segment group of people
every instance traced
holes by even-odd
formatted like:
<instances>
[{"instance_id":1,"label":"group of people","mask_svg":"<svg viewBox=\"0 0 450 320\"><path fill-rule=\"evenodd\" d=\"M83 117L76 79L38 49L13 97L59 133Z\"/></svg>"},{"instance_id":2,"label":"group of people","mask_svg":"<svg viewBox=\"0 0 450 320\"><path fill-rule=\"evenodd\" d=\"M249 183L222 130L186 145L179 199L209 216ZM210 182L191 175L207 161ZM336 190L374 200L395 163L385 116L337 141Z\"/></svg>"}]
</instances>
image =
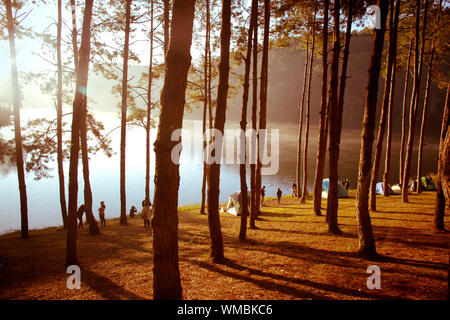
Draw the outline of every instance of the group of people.
<instances>
[{"instance_id":1,"label":"group of people","mask_svg":"<svg viewBox=\"0 0 450 320\"><path fill-rule=\"evenodd\" d=\"M141 216L144 221L144 228L149 230L150 226L150 220L152 213L152 205L149 199L147 198L141 202L143 208L141 212ZM99 217L100 219L101 227L106 227L105 211L106 207L104 201L101 201L98 210ZM78 228L83 228L83 216L86 212L86 208L84 204L81 204L77 211L78 224ZM130 207L129 215L132 219L137 212L137 208L134 205Z\"/></svg>"},{"instance_id":2,"label":"group of people","mask_svg":"<svg viewBox=\"0 0 450 320\"><path fill-rule=\"evenodd\" d=\"M266 191L266 187L264 185L261 189L260 194L261 202L261 206L265 206L264 198L265 198ZM278 205L279 204L280 204L281 199L282 195L282 192L280 188L277 188L276 194L277 198Z\"/></svg>"}]
</instances>

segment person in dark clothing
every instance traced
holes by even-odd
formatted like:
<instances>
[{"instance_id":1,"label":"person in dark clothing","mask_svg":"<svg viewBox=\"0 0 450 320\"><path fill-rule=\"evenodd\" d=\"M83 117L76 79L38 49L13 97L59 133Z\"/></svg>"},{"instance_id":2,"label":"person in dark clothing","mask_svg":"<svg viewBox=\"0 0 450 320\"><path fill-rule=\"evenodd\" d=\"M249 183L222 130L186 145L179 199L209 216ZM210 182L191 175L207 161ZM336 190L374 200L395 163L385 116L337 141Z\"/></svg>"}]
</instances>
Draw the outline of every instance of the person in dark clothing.
<instances>
[{"instance_id":1,"label":"person in dark clothing","mask_svg":"<svg viewBox=\"0 0 450 320\"><path fill-rule=\"evenodd\" d=\"M350 187L350 182L348 178L344 180L343 185L347 192L348 192L348 191Z\"/></svg>"},{"instance_id":2,"label":"person in dark clothing","mask_svg":"<svg viewBox=\"0 0 450 320\"><path fill-rule=\"evenodd\" d=\"M137 213L137 208L134 206L133 205L130 209L129 216L132 218L134 218L136 211Z\"/></svg>"},{"instance_id":3,"label":"person in dark clothing","mask_svg":"<svg viewBox=\"0 0 450 320\"><path fill-rule=\"evenodd\" d=\"M83 216L85 212L86 208L85 210L85 205L83 204L78 208L77 213L77 217L79 221L78 226L78 228L83 228Z\"/></svg>"},{"instance_id":4,"label":"person in dark clothing","mask_svg":"<svg viewBox=\"0 0 450 320\"><path fill-rule=\"evenodd\" d=\"M100 203L101 205L99 209L98 210L101 223L102 228L103 227L106 227L105 213L105 209L106 207L103 200Z\"/></svg>"},{"instance_id":5,"label":"person in dark clothing","mask_svg":"<svg viewBox=\"0 0 450 320\"><path fill-rule=\"evenodd\" d=\"M261 206L265 206L264 198L265 196L265 187L264 185L261 189Z\"/></svg>"},{"instance_id":6,"label":"person in dark clothing","mask_svg":"<svg viewBox=\"0 0 450 320\"><path fill-rule=\"evenodd\" d=\"M280 204L281 198L282 196L282 192L280 188L277 188L277 193L276 191L277 199L278 204Z\"/></svg>"},{"instance_id":7,"label":"person in dark clothing","mask_svg":"<svg viewBox=\"0 0 450 320\"><path fill-rule=\"evenodd\" d=\"M295 182L294 184L293 182L291 195L292 197L297 196L297 186Z\"/></svg>"}]
</instances>

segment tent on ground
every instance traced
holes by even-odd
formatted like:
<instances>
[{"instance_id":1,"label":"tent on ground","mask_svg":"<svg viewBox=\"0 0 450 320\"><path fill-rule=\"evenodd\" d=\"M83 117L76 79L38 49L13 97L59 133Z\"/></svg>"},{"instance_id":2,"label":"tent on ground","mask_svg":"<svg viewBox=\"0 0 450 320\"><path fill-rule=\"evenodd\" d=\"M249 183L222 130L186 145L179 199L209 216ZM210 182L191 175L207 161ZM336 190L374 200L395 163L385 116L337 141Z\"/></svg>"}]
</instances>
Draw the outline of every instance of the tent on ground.
<instances>
[{"instance_id":1,"label":"tent on ground","mask_svg":"<svg viewBox=\"0 0 450 320\"><path fill-rule=\"evenodd\" d=\"M384 183L382 182L380 182L376 184L376 193L382 195L384 195ZM394 190L391 188L389 184L387 186L388 195L391 195L396 194Z\"/></svg>"},{"instance_id":2,"label":"tent on ground","mask_svg":"<svg viewBox=\"0 0 450 320\"><path fill-rule=\"evenodd\" d=\"M337 187L338 191L338 198L343 198L348 197L348 194L341 182L342 181L338 181ZM327 178L328 179L324 179L322 183L322 198L326 199L328 197L329 183L329 179Z\"/></svg>"},{"instance_id":3,"label":"tent on ground","mask_svg":"<svg viewBox=\"0 0 450 320\"><path fill-rule=\"evenodd\" d=\"M242 211L241 205L242 203L241 190L230 195L229 198L227 206L225 209L225 212L232 214L236 216L240 216ZM248 199L249 212L250 210L250 198L251 194L252 193L248 192Z\"/></svg>"},{"instance_id":4,"label":"tent on ground","mask_svg":"<svg viewBox=\"0 0 450 320\"><path fill-rule=\"evenodd\" d=\"M427 176L425 177L421 177L421 183L424 190L427 190L432 191L436 190L436 186L431 176Z\"/></svg>"}]
</instances>

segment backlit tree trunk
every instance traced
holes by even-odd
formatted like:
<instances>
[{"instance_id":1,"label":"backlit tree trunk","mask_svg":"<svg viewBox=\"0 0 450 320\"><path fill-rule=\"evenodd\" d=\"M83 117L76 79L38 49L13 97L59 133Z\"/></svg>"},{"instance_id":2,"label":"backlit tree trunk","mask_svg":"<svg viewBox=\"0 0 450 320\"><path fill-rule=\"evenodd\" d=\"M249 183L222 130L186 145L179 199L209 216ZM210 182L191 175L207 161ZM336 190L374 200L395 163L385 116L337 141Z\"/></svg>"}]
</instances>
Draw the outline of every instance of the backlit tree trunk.
<instances>
[{"instance_id":1,"label":"backlit tree trunk","mask_svg":"<svg viewBox=\"0 0 450 320\"><path fill-rule=\"evenodd\" d=\"M57 75L57 162L58 170L59 192L59 198L62 217L64 228L67 228L67 207L65 193L65 189L63 161L63 152L62 129L62 60L61 50L62 28L62 0L58 0L58 11L57 34L57 64L58 68Z\"/></svg>"},{"instance_id":2,"label":"backlit tree trunk","mask_svg":"<svg viewBox=\"0 0 450 320\"><path fill-rule=\"evenodd\" d=\"M386 72L384 91L380 120L378 128L378 136L376 144L374 160L370 187L369 206L371 211L376 211L376 185L378 181L378 174L380 165L387 119L391 86L393 64L396 52L396 39L394 23L394 0L390 0L389 44ZM384 189L388 188L384 185Z\"/></svg>"},{"instance_id":3,"label":"backlit tree trunk","mask_svg":"<svg viewBox=\"0 0 450 320\"><path fill-rule=\"evenodd\" d=\"M256 188L256 164L255 162L257 157L256 154L257 150L256 145L256 136L251 136L251 153L252 161L250 166L251 176L250 174L251 186L251 209L250 224L250 228L256 228L255 220L256 220L259 208L260 196L260 192ZM253 51L252 74L252 131L256 134L257 124L257 112L258 106L257 93L258 83L257 70L258 62L257 64L258 54L258 24L256 24L253 31ZM258 12L255 13L258 15Z\"/></svg>"},{"instance_id":4,"label":"backlit tree trunk","mask_svg":"<svg viewBox=\"0 0 450 320\"><path fill-rule=\"evenodd\" d=\"M228 94L229 64L231 29L231 0L222 0L222 7L221 45L219 69L219 78L217 102L214 129L223 135L226 117L227 98ZM213 162L210 166L208 176L208 191L207 195L208 221L211 241L210 244L210 255L213 260L218 262L224 259L223 240L222 236L219 212L219 202L220 166L220 161L222 153L222 143L218 143L217 148L213 150L214 156L219 163Z\"/></svg>"},{"instance_id":5,"label":"backlit tree trunk","mask_svg":"<svg viewBox=\"0 0 450 320\"><path fill-rule=\"evenodd\" d=\"M128 84L128 65L129 43L130 26L131 4L132 0L126 0L125 42L124 46L123 57L122 91L121 93L122 97L121 106L121 132L120 155L120 225L127 225L126 206L126 162L125 164L126 156L126 136L127 114L127 106Z\"/></svg>"},{"instance_id":6,"label":"backlit tree trunk","mask_svg":"<svg viewBox=\"0 0 450 320\"><path fill-rule=\"evenodd\" d=\"M163 16L164 42L163 44L164 48L164 57L167 53L168 47L169 46L170 26L170 0L163 0L164 9Z\"/></svg>"},{"instance_id":7,"label":"backlit tree trunk","mask_svg":"<svg viewBox=\"0 0 450 320\"><path fill-rule=\"evenodd\" d=\"M386 28L386 21L388 9L388 0L380 0L379 5L381 13L381 29L374 29L374 39L368 76L368 82L366 90L363 125L361 137L361 143L359 169L356 199L358 231L359 249L358 253L363 256L372 257L376 255L376 250L375 239L373 234L370 216L368 208L368 200L371 174L372 150L374 138L375 120L378 90L378 84L381 66L381 62Z\"/></svg>"},{"instance_id":8,"label":"backlit tree trunk","mask_svg":"<svg viewBox=\"0 0 450 320\"><path fill-rule=\"evenodd\" d=\"M77 206L78 184L78 161L80 145L80 127L83 120L83 105L86 98L90 51L91 24L93 0L86 0L86 3L84 12L82 37L79 55L77 75L75 96L73 104L73 110L70 157L69 178L69 194L67 235L66 256L66 265L74 265L78 264L77 257Z\"/></svg>"},{"instance_id":9,"label":"backlit tree trunk","mask_svg":"<svg viewBox=\"0 0 450 320\"><path fill-rule=\"evenodd\" d=\"M150 199L150 147L151 141L150 137L151 123L152 96L153 67L153 43L154 32L153 28L154 10L154 2L155 1L151 0L151 9L150 32L150 48L149 71L148 87L147 96L147 115L146 138L146 168L145 191L145 195L146 199Z\"/></svg>"},{"instance_id":10,"label":"backlit tree trunk","mask_svg":"<svg viewBox=\"0 0 450 320\"><path fill-rule=\"evenodd\" d=\"M155 144L155 177L154 214L152 219L153 237L153 288L155 300L182 299L182 291L180 279L178 252L178 221L177 212L179 183L180 179L179 172L179 164L174 163L171 157L172 150L178 142L170 140L174 129L182 128L182 124L185 101L185 94L188 70L191 64L191 57L190 52L192 36L195 0L186 0L182 1L175 1L173 11L171 34L171 40L166 56L166 70L163 88L161 94L161 112L157 138Z\"/></svg>"},{"instance_id":11,"label":"backlit tree trunk","mask_svg":"<svg viewBox=\"0 0 450 320\"><path fill-rule=\"evenodd\" d=\"M14 122L15 146L15 151L17 172L20 197L21 225L21 238L28 238L29 234L28 225L28 215L27 196L25 179L23 155L21 129L20 116L20 98L18 77L15 41L15 24L16 22L12 14L11 0L5 0L7 25L10 51L11 71L13 94Z\"/></svg>"},{"instance_id":12,"label":"backlit tree trunk","mask_svg":"<svg viewBox=\"0 0 450 320\"><path fill-rule=\"evenodd\" d=\"M328 20L329 0L324 0L324 13L323 34L322 57L322 85L321 98L320 119L318 131L318 142L314 183L313 192L314 212L316 216L321 216L322 184L324 169L326 146L326 122L327 102L328 60Z\"/></svg>"}]
</instances>

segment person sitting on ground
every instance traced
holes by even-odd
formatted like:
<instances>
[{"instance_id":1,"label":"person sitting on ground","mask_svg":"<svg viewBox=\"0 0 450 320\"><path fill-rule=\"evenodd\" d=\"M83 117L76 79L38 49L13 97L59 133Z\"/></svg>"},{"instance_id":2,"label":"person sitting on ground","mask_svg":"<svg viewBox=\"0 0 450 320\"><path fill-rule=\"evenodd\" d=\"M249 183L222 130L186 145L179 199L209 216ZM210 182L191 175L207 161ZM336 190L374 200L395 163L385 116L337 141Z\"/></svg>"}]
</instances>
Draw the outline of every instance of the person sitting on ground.
<instances>
[{"instance_id":1,"label":"person sitting on ground","mask_svg":"<svg viewBox=\"0 0 450 320\"><path fill-rule=\"evenodd\" d=\"M129 214L130 218L134 218L136 211L137 213L137 208L135 206L131 206Z\"/></svg>"},{"instance_id":2,"label":"person sitting on ground","mask_svg":"<svg viewBox=\"0 0 450 320\"><path fill-rule=\"evenodd\" d=\"M292 190L291 195L292 197L297 196L297 186L295 182L294 182L292 186Z\"/></svg>"},{"instance_id":3,"label":"person sitting on ground","mask_svg":"<svg viewBox=\"0 0 450 320\"><path fill-rule=\"evenodd\" d=\"M264 198L265 196L265 187L264 185L261 189L261 206L265 206Z\"/></svg>"},{"instance_id":4,"label":"person sitting on ground","mask_svg":"<svg viewBox=\"0 0 450 320\"><path fill-rule=\"evenodd\" d=\"M276 191L277 199L278 204L280 204L281 196L282 198L282 192L280 188L277 188L277 193Z\"/></svg>"},{"instance_id":5,"label":"person sitting on ground","mask_svg":"<svg viewBox=\"0 0 450 320\"><path fill-rule=\"evenodd\" d=\"M143 208L141 212L141 216L144 221L144 229L149 229L150 227L151 206L151 203L149 199L147 198L142 202Z\"/></svg>"},{"instance_id":6,"label":"person sitting on ground","mask_svg":"<svg viewBox=\"0 0 450 320\"><path fill-rule=\"evenodd\" d=\"M77 217L79 221L78 226L78 228L83 228L83 216L86 211L85 206L83 203L78 209L77 212Z\"/></svg>"},{"instance_id":7,"label":"person sitting on ground","mask_svg":"<svg viewBox=\"0 0 450 320\"><path fill-rule=\"evenodd\" d=\"M105 209L106 207L103 200L102 202L101 200L100 204L100 208L98 209L101 225L102 227L106 227L105 213Z\"/></svg>"}]
</instances>

